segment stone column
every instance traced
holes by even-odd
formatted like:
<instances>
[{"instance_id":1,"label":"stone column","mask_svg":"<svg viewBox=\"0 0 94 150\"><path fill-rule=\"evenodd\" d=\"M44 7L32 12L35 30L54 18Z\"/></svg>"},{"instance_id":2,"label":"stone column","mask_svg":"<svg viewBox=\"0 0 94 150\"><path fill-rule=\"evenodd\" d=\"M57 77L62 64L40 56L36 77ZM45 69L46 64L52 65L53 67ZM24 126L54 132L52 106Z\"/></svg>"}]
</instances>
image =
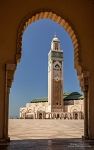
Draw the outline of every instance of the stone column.
<instances>
[{"instance_id":1,"label":"stone column","mask_svg":"<svg viewBox=\"0 0 94 150\"><path fill-rule=\"evenodd\" d=\"M10 88L8 87L6 88L6 92L5 105L5 118L4 131L4 136L7 140L11 140L10 139L8 136L8 123L9 115L8 117L9 113L9 98Z\"/></svg>"},{"instance_id":2,"label":"stone column","mask_svg":"<svg viewBox=\"0 0 94 150\"><path fill-rule=\"evenodd\" d=\"M51 114L50 112L49 115L50 118L48 119L51 119Z\"/></svg>"},{"instance_id":3,"label":"stone column","mask_svg":"<svg viewBox=\"0 0 94 150\"><path fill-rule=\"evenodd\" d=\"M14 64L9 64L5 65L1 68L0 73L2 77L2 79L0 79L0 85L1 83L0 90L0 142L4 141L8 141L10 140L8 136L8 115L9 99L9 94L11 85L13 78L13 76L15 68L16 65Z\"/></svg>"},{"instance_id":4,"label":"stone column","mask_svg":"<svg viewBox=\"0 0 94 150\"><path fill-rule=\"evenodd\" d=\"M74 115L72 111L71 113L72 117L72 119L74 119Z\"/></svg>"},{"instance_id":5,"label":"stone column","mask_svg":"<svg viewBox=\"0 0 94 150\"><path fill-rule=\"evenodd\" d=\"M37 110L36 112L36 120L37 118Z\"/></svg>"},{"instance_id":6,"label":"stone column","mask_svg":"<svg viewBox=\"0 0 94 150\"><path fill-rule=\"evenodd\" d=\"M48 113L48 119L50 119L50 113Z\"/></svg>"},{"instance_id":7,"label":"stone column","mask_svg":"<svg viewBox=\"0 0 94 150\"><path fill-rule=\"evenodd\" d=\"M89 111L88 116L88 133L89 139L93 139L94 141L94 71L93 69L91 73L90 71L90 82L89 91L89 95L88 108L88 113Z\"/></svg>"},{"instance_id":8,"label":"stone column","mask_svg":"<svg viewBox=\"0 0 94 150\"><path fill-rule=\"evenodd\" d=\"M5 140L4 133L4 120L5 122L4 117L5 109L4 111L5 101L5 65L0 64L0 142L1 142Z\"/></svg>"},{"instance_id":9,"label":"stone column","mask_svg":"<svg viewBox=\"0 0 94 150\"><path fill-rule=\"evenodd\" d=\"M46 111L45 113L45 120L46 118Z\"/></svg>"},{"instance_id":10,"label":"stone column","mask_svg":"<svg viewBox=\"0 0 94 150\"><path fill-rule=\"evenodd\" d=\"M34 119L36 119L36 112L35 115Z\"/></svg>"},{"instance_id":11,"label":"stone column","mask_svg":"<svg viewBox=\"0 0 94 150\"><path fill-rule=\"evenodd\" d=\"M44 112L42 112L42 119L44 119Z\"/></svg>"},{"instance_id":12,"label":"stone column","mask_svg":"<svg viewBox=\"0 0 94 150\"><path fill-rule=\"evenodd\" d=\"M84 93L84 139L88 139L88 103L89 99L88 95L89 83L89 73L86 71L85 70L82 74L81 85L82 90Z\"/></svg>"},{"instance_id":13,"label":"stone column","mask_svg":"<svg viewBox=\"0 0 94 150\"><path fill-rule=\"evenodd\" d=\"M9 141L10 139L8 136L8 121L9 117L8 119L9 111L9 95L11 86L13 79L14 72L16 68L16 65L14 64L6 64L6 75L5 73L6 78L5 93L5 106L4 121L4 135L5 139Z\"/></svg>"},{"instance_id":14,"label":"stone column","mask_svg":"<svg viewBox=\"0 0 94 150\"><path fill-rule=\"evenodd\" d=\"M37 119L39 119L39 112L37 112Z\"/></svg>"},{"instance_id":15,"label":"stone column","mask_svg":"<svg viewBox=\"0 0 94 150\"><path fill-rule=\"evenodd\" d=\"M77 115L78 113L78 119L77 117L78 121L80 119L80 115L78 111Z\"/></svg>"},{"instance_id":16,"label":"stone column","mask_svg":"<svg viewBox=\"0 0 94 150\"><path fill-rule=\"evenodd\" d=\"M79 110L78 115L78 119L81 119L81 112Z\"/></svg>"}]
</instances>

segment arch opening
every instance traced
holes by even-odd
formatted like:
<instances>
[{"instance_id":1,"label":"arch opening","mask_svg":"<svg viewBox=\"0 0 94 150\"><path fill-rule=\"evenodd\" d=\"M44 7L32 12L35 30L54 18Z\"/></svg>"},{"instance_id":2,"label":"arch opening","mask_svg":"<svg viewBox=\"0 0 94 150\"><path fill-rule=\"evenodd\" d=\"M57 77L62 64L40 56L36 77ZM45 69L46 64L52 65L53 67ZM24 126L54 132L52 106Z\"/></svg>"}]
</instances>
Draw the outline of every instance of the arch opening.
<instances>
[{"instance_id":1,"label":"arch opening","mask_svg":"<svg viewBox=\"0 0 94 150\"><path fill-rule=\"evenodd\" d=\"M72 38L73 47L74 45L74 50L75 60L74 58L75 62L75 68L77 69L77 73L80 74L81 72L81 68L80 64L78 60L80 59L79 52L79 47L77 39L75 34L74 33L74 32L67 22L63 19L60 19L62 18L50 12L43 12L43 19L45 15L45 18L49 18L54 21L58 23L67 31L70 36L71 40ZM21 58L22 45L21 41L22 43L21 39L22 41L22 37L21 33L19 37L18 35L17 42L17 49L16 58L16 62L19 62L20 57ZM40 12L39 14L38 14L34 16L26 22L25 21L24 27L24 31L26 27L30 24L38 19L38 20L42 18L40 18L41 14ZM42 115L40 113L39 115L39 119L42 119ZM56 118L60 118L59 117L58 113ZM23 34L23 30L22 30L23 28L19 29L22 31ZM49 15L53 14L52 15L52 16ZM18 32L19 34L19 31Z\"/></svg>"},{"instance_id":2,"label":"arch opening","mask_svg":"<svg viewBox=\"0 0 94 150\"><path fill-rule=\"evenodd\" d=\"M23 33L28 25L32 24L32 23L41 19L49 19L57 23L65 29L65 30L69 35L72 41L74 49L74 66L76 69L78 75L80 76L82 72L81 62L80 53L79 45L77 37L74 30L72 28L70 24L64 19L60 16L55 13L49 11L45 11L43 12L37 13L34 15L30 15L30 14L26 16L27 17L23 19L20 24L18 29L17 38L16 54L16 62L19 62L21 57L22 47L22 37Z\"/></svg>"}]
</instances>

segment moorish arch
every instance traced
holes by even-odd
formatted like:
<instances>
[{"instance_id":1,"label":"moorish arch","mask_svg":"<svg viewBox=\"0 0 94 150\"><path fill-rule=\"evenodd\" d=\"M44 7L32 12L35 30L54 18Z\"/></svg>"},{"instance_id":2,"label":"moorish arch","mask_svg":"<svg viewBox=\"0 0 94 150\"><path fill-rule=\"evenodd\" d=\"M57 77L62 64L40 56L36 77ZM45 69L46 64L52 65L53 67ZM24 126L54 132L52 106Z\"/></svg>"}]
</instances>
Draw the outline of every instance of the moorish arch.
<instances>
[{"instance_id":1,"label":"moorish arch","mask_svg":"<svg viewBox=\"0 0 94 150\"><path fill-rule=\"evenodd\" d=\"M80 52L80 42L79 44L77 36L76 34L72 27L70 22L69 22L65 19L55 13L51 11L42 11L44 12L35 13L34 15L30 14L29 14L23 18L19 25L17 33L16 50L15 60L15 64L6 64L6 99L10 98L9 97L9 92L13 79L14 73L16 69L17 64L20 60L22 51L22 39L23 33L26 28L29 24L31 24L36 21L42 19L50 19L55 22L57 23L64 28L69 35L72 41L74 49L74 66L77 72L78 77L80 81L81 88L85 91L86 97L87 99L88 83L88 72L82 68ZM8 125L8 108L7 109L8 104L6 102L5 111L6 109L5 116L5 123L7 127ZM5 134L7 133L8 135L8 129L5 129ZM88 116L86 110L86 114L84 115ZM85 127L87 124L87 122L85 122ZM85 107L87 109L87 103ZM87 118L86 121L88 120Z\"/></svg>"},{"instance_id":2,"label":"moorish arch","mask_svg":"<svg viewBox=\"0 0 94 150\"><path fill-rule=\"evenodd\" d=\"M65 30L69 35L72 41L73 46L74 50L74 66L77 72L77 75L80 82L80 86L82 90L84 93L85 96L84 109L85 107L84 112L85 117L84 120L84 133L85 137L88 137L88 92L89 76L89 72L82 67L83 66L81 61L80 50L80 45L79 41L78 36L74 30L70 22L66 20L67 19L61 17L61 16L56 13L52 11L42 11L37 13L36 13L32 15L33 14L27 14L22 20L19 25L18 31L17 34L16 51L16 64L20 61L22 50L22 39L23 33L28 25L32 24L32 23L41 19L49 19L57 23L65 29Z\"/></svg>"},{"instance_id":3,"label":"moorish arch","mask_svg":"<svg viewBox=\"0 0 94 150\"><path fill-rule=\"evenodd\" d=\"M79 106L72 106L70 110L70 113L76 111L76 112L80 112L81 110Z\"/></svg>"},{"instance_id":4,"label":"moorish arch","mask_svg":"<svg viewBox=\"0 0 94 150\"><path fill-rule=\"evenodd\" d=\"M49 19L57 23L65 29L65 30L68 34L71 39L73 45L74 51L74 68L76 69L78 78L80 82L80 86L82 90L83 91L87 91L88 89L88 84L89 74L88 70L86 70L83 66L81 59L81 52L80 45L79 41L78 36L74 30L70 22L68 21L64 18L63 18L59 15L51 11L42 11L37 13L36 13L32 15L33 14L27 14L21 21L18 28L17 33L16 50L15 60L16 64L7 64L7 67L12 68L13 72L13 74L15 70L18 62L20 61L22 52L22 39L23 33L27 27L29 25L36 21L40 20L41 19ZM11 79L10 86L12 82L12 81Z\"/></svg>"},{"instance_id":5,"label":"moorish arch","mask_svg":"<svg viewBox=\"0 0 94 150\"><path fill-rule=\"evenodd\" d=\"M79 76L82 72L81 62L80 55L80 50L79 46L80 48L78 41L77 36L75 32L69 22L60 16L53 12L49 11L45 11L43 12L37 13L33 15L29 14L24 18L22 20L20 24L19 25L18 31L17 33L16 54L16 62L20 62L19 61L21 57L22 49L22 39L23 33L28 25L32 24L32 23L41 19L49 19L57 23L65 29L65 30L69 35L72 41L74 49L74 65L77 71L77 73Z\"/></svg>"}]
</instances>

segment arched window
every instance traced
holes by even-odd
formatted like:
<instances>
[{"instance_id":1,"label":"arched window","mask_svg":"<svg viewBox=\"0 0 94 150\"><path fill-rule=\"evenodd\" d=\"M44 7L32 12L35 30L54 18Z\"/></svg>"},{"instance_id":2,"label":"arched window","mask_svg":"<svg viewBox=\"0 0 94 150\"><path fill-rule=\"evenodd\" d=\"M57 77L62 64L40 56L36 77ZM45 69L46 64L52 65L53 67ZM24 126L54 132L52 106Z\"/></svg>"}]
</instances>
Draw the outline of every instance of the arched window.
<instances>
[{"instance_id":1,"label":"arched window","mask_svg":"<svg viewBox=\"0 0 94 150\"><path fill-rule=\"evenodd\" d=\"M57 42L53 43L55 44L55 50L58 50L58 43Z\"/></svg>"}]
</instances>

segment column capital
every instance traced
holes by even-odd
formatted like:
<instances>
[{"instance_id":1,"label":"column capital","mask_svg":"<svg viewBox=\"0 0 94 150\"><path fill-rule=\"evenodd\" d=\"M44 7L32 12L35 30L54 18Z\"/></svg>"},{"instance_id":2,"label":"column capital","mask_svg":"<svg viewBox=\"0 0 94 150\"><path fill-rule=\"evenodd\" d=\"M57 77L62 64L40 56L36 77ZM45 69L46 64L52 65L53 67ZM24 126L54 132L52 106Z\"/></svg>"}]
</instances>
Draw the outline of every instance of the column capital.
<instances>
[{"instance_id":1,"label":"column capital","mask_svg":"<svg viewBox=\"0 0 94 150\"><path fill-rule=\"evenodd\" d=\"M16 69L16 64L6 64L6 84L7 88L10 88L13 80L14 73Z\"/></svg>"},{"instance_id":2,"label":"column capital","mask_svg":"<svg viewBox=\"0 0 94 150\"><path fill-rule=\"evenodd\" d=\"M78 76L78 78L80 81L80 85L83 92L84 92L88 91L89 79L89 72L85 70L85 71L82 72L80 76Z\"/></svg>"}]
</instances>

